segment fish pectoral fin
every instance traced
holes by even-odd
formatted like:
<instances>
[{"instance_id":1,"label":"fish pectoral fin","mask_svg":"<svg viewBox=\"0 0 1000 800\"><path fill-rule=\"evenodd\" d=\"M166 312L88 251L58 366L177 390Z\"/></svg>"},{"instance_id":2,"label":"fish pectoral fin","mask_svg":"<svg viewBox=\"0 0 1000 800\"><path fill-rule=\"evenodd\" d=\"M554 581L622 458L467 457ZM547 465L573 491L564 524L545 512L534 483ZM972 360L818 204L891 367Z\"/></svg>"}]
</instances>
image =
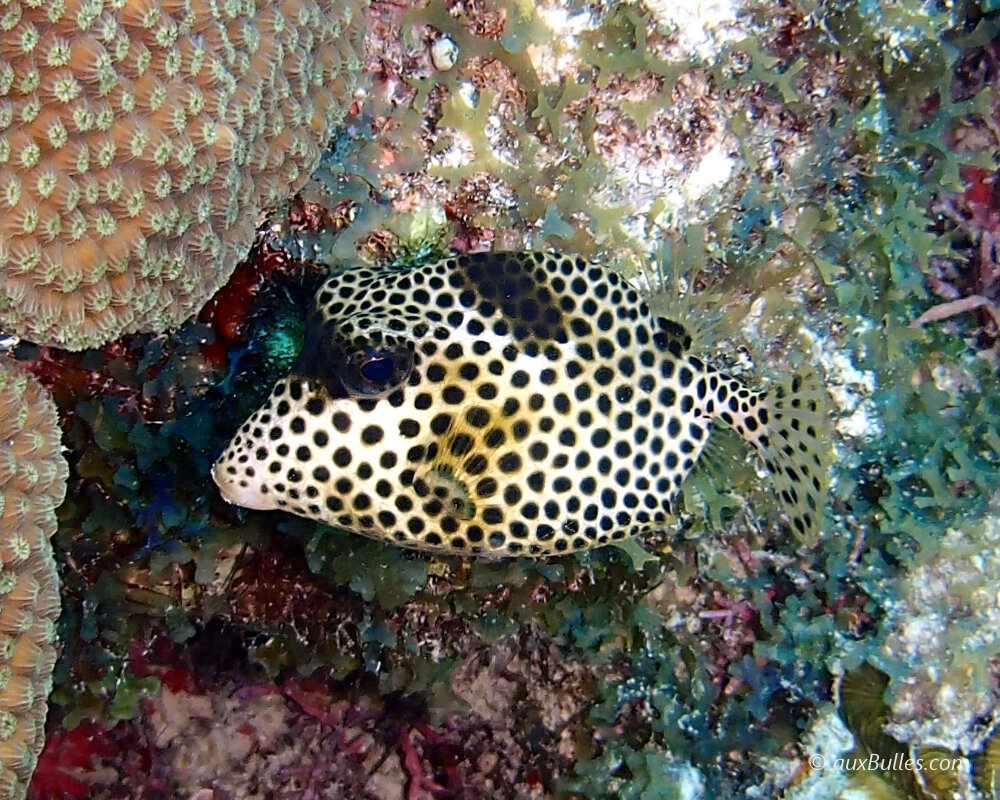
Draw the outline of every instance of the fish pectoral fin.
<instances>
[{"instance_id":1,"label":"fish pectoral fin","mask_svg":"<svg viewBox=\"0 0 1000 800\"><path fill-rule=\"evenodd\" d=\"M460 520L470 520L475 517L476 507L466 484L455 477L450 469L438 467L431 463L428 468L417 475L414 480L414 486L418 493L437 498L445 511Z\"/></svg>"}]
</instances>

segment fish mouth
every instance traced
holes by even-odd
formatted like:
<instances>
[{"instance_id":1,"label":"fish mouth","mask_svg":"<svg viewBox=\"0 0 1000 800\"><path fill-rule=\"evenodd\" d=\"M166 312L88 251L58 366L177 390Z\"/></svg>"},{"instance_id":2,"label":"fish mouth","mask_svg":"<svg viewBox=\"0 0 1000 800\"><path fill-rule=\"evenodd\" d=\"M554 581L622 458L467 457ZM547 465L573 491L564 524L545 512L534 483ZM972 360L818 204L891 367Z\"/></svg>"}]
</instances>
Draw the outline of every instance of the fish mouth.
<instances>
[{"instance_id":1,"label":"fish mouth","mask_svg":"<svg viewBox=\"0 0 1000 800\"><path fill-rule=\"evenodd\" d=\"M277 504L270 499L271 495L261 491L261 482L237 470L235 475L230 473L225 463L227 460L224 454L213 465L211 469L211 476L219 491L222 498L231 504L254 510L269 510L277 508Z\"/></svg>"}]
</instances>

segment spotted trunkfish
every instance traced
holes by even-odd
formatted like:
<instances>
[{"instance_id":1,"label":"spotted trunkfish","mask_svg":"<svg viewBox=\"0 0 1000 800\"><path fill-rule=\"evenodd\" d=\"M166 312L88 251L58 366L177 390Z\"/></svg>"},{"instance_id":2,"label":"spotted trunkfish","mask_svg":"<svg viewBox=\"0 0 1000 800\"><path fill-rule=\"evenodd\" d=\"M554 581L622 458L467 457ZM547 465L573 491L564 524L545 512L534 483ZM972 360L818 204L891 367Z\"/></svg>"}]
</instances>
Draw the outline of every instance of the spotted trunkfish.
<instances>
[{"instance_id":1,"label":"spotted trunkfish","mask_svg":"<svg viewBox=\"0 0 1000 800\"><path fill-rule=\"evenodd\" d=\"M453 257L411 268L359 268L331 276L319 289L308 318L303 349L290 375L277 383L266 403L245 422L212 469L224 499L251 509L279 509L405 547L441 553L541 557L593 548L663 528L672 518L682 482L700 459L715 423L723 422L759 451L773 479L792 528L803 537L815 533L823 517L826 476L823 392L814 374L799 375L770 391L755 391L691 354L692 336L684 325L653 312L642 292L613 271L578 258L548 253L497 252Z\"/></svg>"}]
</instances>

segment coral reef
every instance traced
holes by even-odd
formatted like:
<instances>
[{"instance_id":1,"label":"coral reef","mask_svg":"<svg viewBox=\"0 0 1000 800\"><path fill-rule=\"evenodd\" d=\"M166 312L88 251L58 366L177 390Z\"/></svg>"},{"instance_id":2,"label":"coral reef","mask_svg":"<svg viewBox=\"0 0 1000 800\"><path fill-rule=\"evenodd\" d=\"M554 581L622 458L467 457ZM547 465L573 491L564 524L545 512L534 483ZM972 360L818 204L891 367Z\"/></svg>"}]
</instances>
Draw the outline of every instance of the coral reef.
<instances>
[{"instance_id":1,"label":"coral reef","mask_svg":"<svg viewBox=\"0 0 1000 800\"><path fill-rule=\"evenodd\" d=\"M189 656L230 637L233 631L216 631L197 638L185 652L155 639L136 667L161 682L161 688L141 701L133 718L105 730L86 720L50 737L30 792L32 800L47 798L201 797L246 798L355 797L376 800L428 797L545 797L545 785L571 767L578 738L586 733L579 723L594 677L580 662L560 664L557 649L529 629L490 652L470 658L455 675L457 691L479 696L476 711L453 714L444 722L431 719L425 706L413 698L379 691L372 678L360 675L346 681L333 681L319 676L289 676L275 681L263 680L238 659L215 675ZM499 680L493 692L479 690Z\"/></svg>"},{"instance_id":2,"label":"coral reef","mask_svg":"<svg viewBox=\"0 0 1000 800\"><path fill-rule=\"evenodd\" d=\"M997 77L1000 73L1000 9L988 2L657 3L484 0L379 0L368 11L366 67L374 80L290 208L266 221L249 257L200 318L167 335L129 337L97 351L73 354L22 344L14 355L52 389L63 418L72 485L54 542L64 581L63 642L50 703L49 740L36 780L40 796L171 797L181 789L221 798L261 784L302 796L325 784L356 796L549 798L796 797L995 797L997 790L996 498L1000 445L995 306L998 302ZM629 273L655 261L641 279L658 293L680 292L679 312L712 319L709 362L763 389L771 376L814 365L831 388L836 408L831 498L815 541L794 538L753 462L722 445L687 483L675 526L632 544L539 563L479 563L417 555L295 517L230 508L212 491L208 467L302 346L302 310L326 271L365 263L417 265L449 251L470 252L543 246L598 259ZM887 775L815 767L809 759L880 753L956 753L965 760L958 773ZM233 743L216 774L181 731ZM836 702L838 675L861 689ZM176 722L158 742L151 720ZM276 724L256 731L247 708ZM284 771L289 752L301 755L299 772Z\"/></svg>"},{"instance_id":3,"label":"coral reef","mask_svg":"<svg viewBox=\"0 0 1000 800\"><path fill-rule=\"evenodd\" d=\"M74 0L56 5L5 1L0 34L0 182L4 212L0 238L0 321L27 340L75 349L101 345L125 332L167 329L190 317L222 286L252 241L259 211L278 202L306 182L334 128L348 109L360 66L363 3L301 0L262 4L187 2L92 3Z\"/></svg>"},{"instance_id":4,"label":"coral reef","mask_svg":"<svg viewBox=\"0 0 1000 800\"><path fill-rule=\"evenodd\" d=\"M60 609L59 582L50 539L56 528L55 508L62 502L66 490L67 464L60 451L60 431L56 412L50 396L31 374L5 356L0 356L0 798L23 798L45 738L45 722L56 654L56 622Z\"/></svg>"},{"instance_id":5,"label":"coral reef","mask_svg":"<svg viewBox=\"0 0 1000 800\"><path fill-rule=\"evenodd\" d=\"M964 521L961 529L950 528L941 539L937 552L931 558L919 553L897 586L898 594L889 617L883 650L874 661L892 666L894 681L890 703L889 731L903 742L915 741L948 748L971 747L979 734L977 723L986 718L997 705L997 689L989 667L1000 652L1000 611L996 593L1000 580L1000 520L994 515L984 519Z\"/></svg>"}]
</instances>

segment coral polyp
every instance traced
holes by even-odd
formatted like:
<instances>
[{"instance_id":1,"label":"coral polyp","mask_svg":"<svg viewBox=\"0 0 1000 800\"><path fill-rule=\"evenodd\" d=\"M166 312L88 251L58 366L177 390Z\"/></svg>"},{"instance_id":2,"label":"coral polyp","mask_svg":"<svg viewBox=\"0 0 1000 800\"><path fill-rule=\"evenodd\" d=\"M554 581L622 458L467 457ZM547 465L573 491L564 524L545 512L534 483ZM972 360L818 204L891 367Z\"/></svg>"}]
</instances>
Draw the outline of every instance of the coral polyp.
<instances>
[{"instance_id":1,"label":"coral polyp","mask_svg":"<svg viewBox=\"0 0 1000 800\"><path fill-rule=\"evenodd\" d=\"M307 180L336 124L344 118L360 68L364 2L217 3L198 0L179 3L94 3L73 0L63 3L4 2L0 67L0 179L5 201L0 241L0 320L30 341L76 349L99 346L125 332L174 328L194 313L221 286L252 243L258 212L281 202Z\"/></svg>"},{"instance_id":2,"label":"coral polyp","mask_svg":"<svg viewBox=\"0 0 1000 800\"><path fill-rule=\"evenodd\" d=\"M23 798L45 739L45 723L56 653L56 620L60 611L60 586L50 538L56 529L56 509L62 501L66 490L67 464L61 452L61 434L52 397L30 373L7 357L0 355L0 798Z\"/></svg>"}]
</instances>

